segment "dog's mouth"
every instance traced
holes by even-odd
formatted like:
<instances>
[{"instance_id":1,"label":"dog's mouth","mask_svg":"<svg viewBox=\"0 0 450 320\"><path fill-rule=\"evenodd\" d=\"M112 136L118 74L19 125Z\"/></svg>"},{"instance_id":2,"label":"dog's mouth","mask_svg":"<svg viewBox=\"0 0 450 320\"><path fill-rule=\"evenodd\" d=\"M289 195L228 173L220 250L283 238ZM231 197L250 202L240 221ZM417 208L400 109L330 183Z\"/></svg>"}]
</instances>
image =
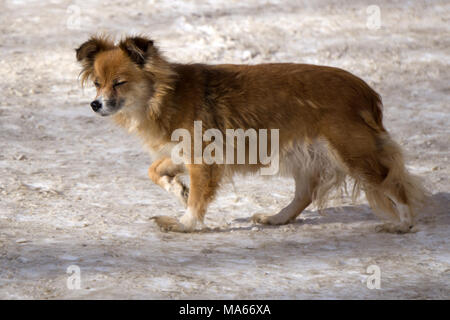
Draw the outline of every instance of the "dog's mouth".
<instances>
[{"instance_id":1,"label":"dog's mouth","mask_svg":"<svg viewBox=\"0 0 450 320\"><path fill-rule=\"evenodd\" d=\"M98 110L98 113L102 116L109 116L114 114L120 110L123 107L124 103L124 99L109 99L111 100L106 100L104 106Z\"/></svg>"}]
</instances>

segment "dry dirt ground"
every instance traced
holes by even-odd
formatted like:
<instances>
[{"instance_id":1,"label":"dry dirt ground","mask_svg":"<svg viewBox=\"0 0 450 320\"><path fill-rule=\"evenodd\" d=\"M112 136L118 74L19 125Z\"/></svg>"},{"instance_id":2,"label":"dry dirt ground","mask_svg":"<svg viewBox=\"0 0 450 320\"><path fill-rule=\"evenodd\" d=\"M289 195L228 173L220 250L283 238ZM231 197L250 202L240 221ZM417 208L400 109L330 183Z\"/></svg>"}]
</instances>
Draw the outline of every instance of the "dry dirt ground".
<instances>
[{"instance_id":1,"label":"dry dirt ground","mask_svg":"<svg viewBox=\"0 0 450 320\"><path fill-rule=\"evenodd\" d=\"M380 29L370 1L229 1L72 1L2 0L0 7L0 298L5 299L201 298L344 299L450 298L450 252L449 248L450 204L449 158L450 116L450 3L446 1L374 1L380 10ZM353 205L346 198L340 209L332 206L321 215L311 207L293 224L280 227L255 226L247 219L256 212L275 213L291 200L293 181L277 178L266 180L256 177L235 180L236 190L226 184L210 208L205 223L218 229L212 232L188 234L162 233L149 218L155 215L182 215L183 209L176 200L148 180L146 170L151 161L138 140L92 112L88 104L94 95L92 87L82 91L77 80L79 70L73 50L91 34L105 31L119 38L128 33L144 33L154 38L170 59L175 61L217 63L304 62L342 67L365 79L382 95L385 107L385 125L408 153L408 168L423 178L432 195L431 202L421 213L417 232L404 235L377 233L374 227L379 224L363 198ZM381 273L381 289L367 289L367 267L377 265ZM81 288L67 287L67 268L72 265L80 267Z\"/></svg>"}]
</instances>

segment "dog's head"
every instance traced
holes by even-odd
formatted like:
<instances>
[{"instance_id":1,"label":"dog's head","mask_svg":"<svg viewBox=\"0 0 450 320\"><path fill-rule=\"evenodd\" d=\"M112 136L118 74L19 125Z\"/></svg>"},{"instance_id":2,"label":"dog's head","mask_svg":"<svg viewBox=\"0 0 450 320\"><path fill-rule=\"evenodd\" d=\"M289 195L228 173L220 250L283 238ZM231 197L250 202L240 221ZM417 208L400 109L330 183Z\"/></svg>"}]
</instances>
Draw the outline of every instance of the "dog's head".
<instances>
[{"instance_id":1,"label":"dog's head","mask_svg":"<svg viewBox=\"0 0 450 320\"><path fill-rule=\"evenodd\" d=\"M155 79L149 71L148 64L152 64L151 60L159 58L157 49L153 46L153 41L144 37L129 37L121 41L116 45L112 41L105 37L92 37L80 46L76 51L77 60L82 64L81 79L83 85L91 81L97 89L97 94L91 105L93 110L103 116L107 116L127 109L131 109L143 104L151 97Z\"/></svg>"}]
</instances>

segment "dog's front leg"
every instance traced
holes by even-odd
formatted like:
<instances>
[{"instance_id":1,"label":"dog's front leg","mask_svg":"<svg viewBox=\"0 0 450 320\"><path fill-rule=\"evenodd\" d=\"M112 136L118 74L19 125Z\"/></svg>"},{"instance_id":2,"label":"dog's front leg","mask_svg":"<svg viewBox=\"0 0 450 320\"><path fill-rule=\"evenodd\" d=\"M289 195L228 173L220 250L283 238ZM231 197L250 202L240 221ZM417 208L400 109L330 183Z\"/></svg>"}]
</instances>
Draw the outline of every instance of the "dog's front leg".
<instances>
[{"instance_id":1,"label":"dog's front leg","mask_svg":"<svg viewBox=\"0 0 450 320\"><path fill-rule=\"evenodd\" d=\"M222 168L216 165L196 165L186 165L189 171L190 181L190 189L188 201L188 207L186 212L179 220L175 218L164 216L158 216L153 218L160 228L165 231L186 232L194 231L197 226L199 225L203 226L203 222L207 209L208 205L214 197L222 175Z\"/></svg>"},{"instance_id":2,"label":"dog's front leg","mask_svg":"<svg viewBox=\"0 0 450 320\"><path fill-rule=\"evenodd\" d=\"M180 175L184 173L185 169L184 164L174 164L170 158L164 158L154 162L149 168L148 171L149 178L155 183L157 184L167 191L175 195L185 207L187 204L189 189L180 179Z\"/></svg>"}]
</instances>

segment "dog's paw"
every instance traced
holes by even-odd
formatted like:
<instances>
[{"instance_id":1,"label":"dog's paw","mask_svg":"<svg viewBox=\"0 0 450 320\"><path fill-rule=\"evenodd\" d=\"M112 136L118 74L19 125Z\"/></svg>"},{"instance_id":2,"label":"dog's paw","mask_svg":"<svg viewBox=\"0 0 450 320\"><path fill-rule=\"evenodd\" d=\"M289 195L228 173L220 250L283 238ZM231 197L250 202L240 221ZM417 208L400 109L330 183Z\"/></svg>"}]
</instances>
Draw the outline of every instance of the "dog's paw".
<instances>
[{"instance_id":1,"label":"dog's paw","mask_svg":"<svg viewBox=\"0 0 450 320\"><path fill-rule=\"evenodd\" d=\"M263 224L268 225L283 225L289 222L290 221L285 221L277 220L274 215L260 214L254 214L251 219L253 223Z\"/></svg>"},{"instance_id":2,"label":"dog's paw","mask_svg":"<svg viewBox=\"0 0 450 320\"><path fill-rule=\"evenodd\" d=\"M270 224L269 219L270 216L269 215L261 214L254 214L251 219L253 223L264 224Z\"/></svg>"},{"instance_id":3,"label":"dog's paw","mask_svg":"<svg viewBox=\"0 0 450 320\"><path fill-rule=\"evenodd\" d=\"M176 196L184 207L187 207L189 193L189 189L183 182L179 176L178 175L173 178L167 178L168 180L166 184L167 185L166 189L169 193L170 192Z\"/></svg>"},{"instance_id":4,"label":"dog's paw","mask_svg":"<svg viewBox=\"0 0 450 320\"><path fill-rule=\"evenodd\" d=\"M375 227L375 231L379 233L395 233L399 234L412 233L417 232L417 228L411 225L404 224L384 223L386 224L379 225Z\"/></svg>"},{"instance_id":5,"label":"dog's paw","mask_svg":"<svg viewBox=\"0 0 450 320\"><path fill-rule=\"evenodd\" d=\"M177 194L179 199L184 206L187 207L189 194L189 187L186 186L177 175L176 175L174 179L178 187L176 194Z\"/></svg>"},{"instance_id":6,"label":"dog's paw","mask_svg":"<svg viewBox=\"0 0 450 320\"><path fill-rule=\"evenodd\" d=\"M175 218L167 216L155 216L150 219L154 220L160 229L165 232L173 231L174 232L187 232L187 231L183 224L182 224Z\"/></svg>"}]
</instances>

